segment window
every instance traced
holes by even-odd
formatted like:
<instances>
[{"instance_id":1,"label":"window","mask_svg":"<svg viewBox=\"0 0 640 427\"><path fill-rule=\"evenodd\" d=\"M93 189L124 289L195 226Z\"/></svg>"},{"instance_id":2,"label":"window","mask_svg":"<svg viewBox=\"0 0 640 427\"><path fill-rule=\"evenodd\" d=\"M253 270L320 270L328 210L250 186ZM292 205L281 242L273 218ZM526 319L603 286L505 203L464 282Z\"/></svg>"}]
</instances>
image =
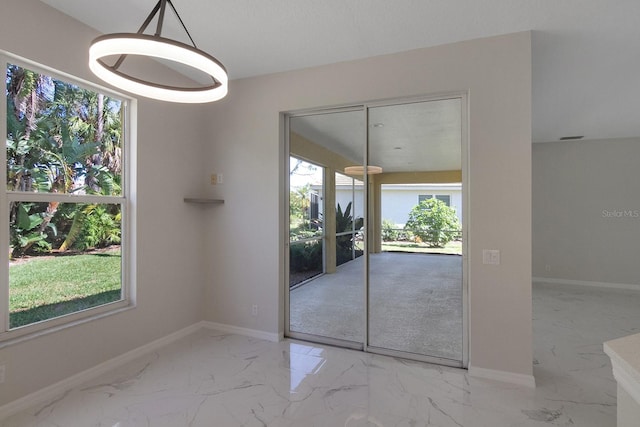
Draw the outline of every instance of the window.
<instances>
[{"instance_id":1,"label":"window","mask_svg":"<svg viewBox=\"0 0 640 427\"><path fill-rule=\"evenodd\" d=\"M422 202L422 201L430 199L435 197L436 199L441 201L445 203L447 206L451 206L450 201L451 196L449 195L432 195L428 194L426 195L419 195L418 198L418 203Z\"/></svg>"},{"instance_id":2,"label":"window","mask_svg":"<svg viewBox=\"0 0 640 427\"><path fill-rule=\"evenodd\" d=\"M336 267L355 259L363 255L364 251L363 227L364 223L363 213L363 190L364 184L362 180L336 172L335 177L336 220L335 224L336 230Z\"/></svg>"},{"instance_id":3,"label":"window","mask_svg":"<svg viewBox=\"0 0 640 427\"><path fill-rule=\"evenodd\" d=\"M128 212L128 169L127 100L69 78L61 78L35 65L11 58L4 58L5 70L5 117L1 125L6 136L6 148L2 156L6 170L0 205L1 232L0 241L10 259L2 257L2 262L9 265L0 278L0 290L10 298L0 300L0 313L3 317L1 337L10 337L118 309L129 304L126 256L130 255L127 236Z\"/></svg>"},{"instance_id":4,"label":"window","mask_svg":"<svg viewBox=\"0 0 640 427\"><path fill-rule=\"evenodd\" d=\"M289 177L289 282L290 289L296 287L315 276L324 273L324 266L325 240L323 223L324 209L323 203L324 189L324 176L325 168L319 165L310 163L292 156L289 159L290 168Z\"/></svg>"},{"instance_id":5,"label":"window","mask_svg":"<svg viewBox=\"0 0 640 427\"><path fill-rule=\"evenodd\" d=\"M436 195L435 198L443 202L448 206L450 206L450 196L448 195Z\"/></svg>"}]
</instances>

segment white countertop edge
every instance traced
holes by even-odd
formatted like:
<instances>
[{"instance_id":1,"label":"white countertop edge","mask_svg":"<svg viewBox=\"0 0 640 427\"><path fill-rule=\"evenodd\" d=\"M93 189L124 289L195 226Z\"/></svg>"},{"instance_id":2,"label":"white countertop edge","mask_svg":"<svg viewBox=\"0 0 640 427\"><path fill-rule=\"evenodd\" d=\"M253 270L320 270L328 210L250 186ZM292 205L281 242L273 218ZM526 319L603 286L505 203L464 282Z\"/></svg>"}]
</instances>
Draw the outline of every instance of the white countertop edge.
<instances>
[{"instance_id":1,"label":"white countertop edge","mask_svg":"<svg viewBox=\"0 0 640 427\"><path fill-rule=\"evenodd\" d=\"M640 373L635 369L617 352L609 346L607 341L603 344L604 352L610 357L612 365L614 377L619 385L640 405Z\"/></svg>"}]
</instances>

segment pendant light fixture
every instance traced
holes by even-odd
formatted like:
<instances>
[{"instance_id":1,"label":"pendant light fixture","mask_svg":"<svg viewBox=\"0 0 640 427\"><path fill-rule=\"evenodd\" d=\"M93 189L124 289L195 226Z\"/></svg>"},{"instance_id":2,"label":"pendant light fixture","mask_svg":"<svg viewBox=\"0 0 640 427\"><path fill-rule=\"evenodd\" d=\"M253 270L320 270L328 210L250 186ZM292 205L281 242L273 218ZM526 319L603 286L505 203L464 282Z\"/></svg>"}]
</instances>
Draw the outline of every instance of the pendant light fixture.
<instances>
[{"instance_id":1,"label":"pendant light fixture","mask_svg":"<svg viewBox=\"0 0 640 427\"><path fill-rule=\"evenodd\" d=\"M228 77L225 67L214 57L198 49L190 34L175 8L171 0L159 0L140 28L137 33L117 33L100 36L93 41L89 50L89 66L92 72L101 79L119 88L138 95L168 102L195 103L213 102L225 97L228 91ZM201 87L183 87L159 84L129 75L119 70L127 55L136 55L167 60L183 64L193 69L206 73L212 80L212 84ZM167 3L172 8L193 46L160 36L161 35ZM142 34L157 14L159 13L155 35ZM108 65L103 58L114 55L119 57L113 65Z\"/></svg>"},{"instance_id":2,"label":"pendant light fixture","mask_svg":"<svg viewBox=\"0 0 640 427\"><path fill-rule=\"evenodd\" d=\"M352 166L348 166L344 168L344 173L348 175L364 175L365 168L361 165L356 165ZM366 170L368 175L379 174L383 171L382 167L378 166L368 165Z\"/></svg>"}]
</instances>

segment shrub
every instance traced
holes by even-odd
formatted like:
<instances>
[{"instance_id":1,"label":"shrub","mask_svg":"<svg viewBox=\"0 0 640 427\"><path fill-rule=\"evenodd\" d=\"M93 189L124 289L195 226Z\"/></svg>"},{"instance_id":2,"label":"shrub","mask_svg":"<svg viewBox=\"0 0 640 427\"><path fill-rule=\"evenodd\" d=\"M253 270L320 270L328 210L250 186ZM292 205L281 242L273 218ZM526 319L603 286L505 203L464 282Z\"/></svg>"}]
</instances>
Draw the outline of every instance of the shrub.
<instances>
[{"instance_id":1,"label":"shrub","mask_svg":"<svg viewBox=\"0 0 640 427\"><path fill-rule=\"evenodd\" d=\"M120 244L121 240L121 216L119 210L115 207L107 205L88 205L82 210L81 230L73 246L81 250L104 247L115 244Z\"/></svg>"},{"instance_id":2,"label":"shrub","mask_svg":"<svg viewBox=\"0 0 640 427\"><path fill-rule=\"evenodd\" d=\"M398 232L397 241L413 241L416 239L415 238L412 232L408 230L399 230Z\"/></svg>"},{"instance_id":3,"label":"shrub","mask_svg":"<svg viewBox=\"0 0 640 427\"><path fill-rule=\"evenodd\" d=\"M323 266L322 265L323 261L322 252L322 241L318 241L290 244L290 271L300 272L307 271L321 271Z\"/></svg>"},{"instance_id":4,"label":"shrub","mask_svg":"<svg viewBox=\"0 0 640 427\"><path fill-rule=\"evenodd\" d=\"M397 241L399 236L398 229L397 231L396 226L391 220L384 219L382 222L382 240L386 242L391 241Z\"/></svg>"},{"instance_id":5,"label":"shrub","mask_svg":"<svg viewBox=\"0 0 640 427\"><path fill-rule=\"evenodd\" d=\"M443 202L435 198L431 198L421 202L412 209L409 215L409 219L405 225L405 229L411 232L418 238L430 247L443 247L457 236L461 228L454 209L448 206Z\"/></svg>"}]
</instances>

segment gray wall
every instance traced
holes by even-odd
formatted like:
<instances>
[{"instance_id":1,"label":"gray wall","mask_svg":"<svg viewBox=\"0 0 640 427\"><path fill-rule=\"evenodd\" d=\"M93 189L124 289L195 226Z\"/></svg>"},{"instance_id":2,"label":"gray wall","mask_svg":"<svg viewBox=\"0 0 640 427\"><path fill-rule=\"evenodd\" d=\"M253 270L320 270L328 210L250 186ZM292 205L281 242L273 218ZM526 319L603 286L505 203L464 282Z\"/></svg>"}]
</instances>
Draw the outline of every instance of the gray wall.
<instances>
[{"instance_id":1,"label":"gray wall","mask_svg":"<svg viewBox=\"0 0 640 427\"><path fill-rule=\"evenodd\" d=\"M533 276L568 281L640 285L640 268L638 262L640 250L640 138L546 143L533 144Z\"/></svg>"},{"instance_id":2,"label":"gray wall","mask_svg":"<svg viewBox=\"0 0 640 427\"><path fill-rule=\"evenodd\" d=\"M182 197L192 192L203 178L198 168L205 139L204 128L196 125L205 121L205 112L199 107L140 100L138 104L137 159L137 229L135 235L137 242L137 305L135 309L45 335L0 349L0 362L6 365L6 382L0 385L0 405L75 374L196 322L202 318L203 273L202 264L203 240L197 226L204 219L202 210L183 204ZM10 52L79 77L99 83L88 70L88 46L97 33L36 0L2 0L0 15L0 49Z\"/></svg>"},{"instance_id":3,"label":"gray wall","mask_svg":"<svg viewBox=\"0 0 640 427\"><path fill-rule=\"evenodd\" d=\"M283 293L282 219L284 188L282 180L284 155L278 118L281 111L351 103L367 100L469 90L470 144L469 191L470 197L469 270L470 290L470 363L472 367L505 371L527 376L532 374L531 254L531 36L526 32L270 75L231 81L229 97L212 106L209 132L213 141L208 147L204 169L225 173L225 181L211 193L225 198L225 205L211 214L207 225L209 248L209 284L206 290L206 320L275 333L283 332ZM482 265L482 248L502 250L501 266ZM260 304L259 316L251 317L251 305ZM506 205L510 209L495 209Z\"/></svg>"}]
</instances>

